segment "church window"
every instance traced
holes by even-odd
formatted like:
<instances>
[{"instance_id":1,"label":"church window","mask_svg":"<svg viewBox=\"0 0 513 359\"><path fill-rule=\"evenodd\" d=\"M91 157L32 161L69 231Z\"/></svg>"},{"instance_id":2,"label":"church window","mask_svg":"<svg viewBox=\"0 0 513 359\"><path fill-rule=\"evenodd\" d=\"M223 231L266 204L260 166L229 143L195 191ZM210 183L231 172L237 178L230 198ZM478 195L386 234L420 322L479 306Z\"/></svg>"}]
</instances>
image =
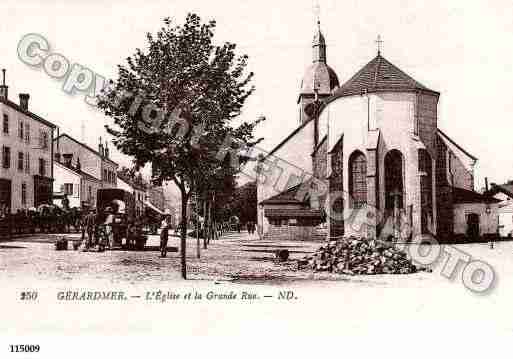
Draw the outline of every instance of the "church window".
<instances>
[{"instance_id":1,"label":"church window","mask_svg":"<svg viewBox=\"0 0 513 359\"><path fill-rule=\"evenodd\" d=\"M397 204L397 208L403 208L403 199L404 195L403 190L403 157L400 151L396 150L391 150L386 154L384 162L385 168L385 209L393 209Z\"/></svg>"},{"instance_id":2,"label":"church window","mask_svg":"<svg viewBox=\"0 0 513 359\"><path fill-rule=\"evenodd\" d=\"M353 208L360 208L364 207L367 202L367 164L365 155L361 151L356 151L350 156L349 163L349 191L352 201Z\"/></svg>"}]
</instances>

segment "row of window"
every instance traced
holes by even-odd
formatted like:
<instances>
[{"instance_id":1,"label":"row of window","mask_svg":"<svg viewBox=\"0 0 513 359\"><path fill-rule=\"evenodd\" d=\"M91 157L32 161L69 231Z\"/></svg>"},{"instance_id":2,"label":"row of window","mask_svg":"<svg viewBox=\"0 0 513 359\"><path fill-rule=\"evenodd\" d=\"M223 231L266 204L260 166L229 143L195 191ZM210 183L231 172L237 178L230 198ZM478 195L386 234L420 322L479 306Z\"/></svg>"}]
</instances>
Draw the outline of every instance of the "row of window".
<instances>
[{"instance_id":1,"label":"row of window","mask_svg":"<svg viewBox=\"0 0 513 359\"><path fill-rule=\"evenodd\" d=\"M385 209L403 208L403 198L404 194L403 181L403 161L402 154L397 150L391 150L386 154L384 162L385 172L385 194L386 192L385 205ZM361 151L356 151L349 157L349 191L352 208L363 208L367 203L367 161L365 156ZM419 171L426 175L422 177L421 188L423 201L423 205L431 206L432 198L432 166L430 154L422 148L419 152Z\"/></svg>"},{"instance_id":2,"label":"row of window","mask_svg":"<svg viewBox=\"0 0 513 359\"><path fill-rule=\"evenodd\" d=\"M17 168L19 172L24 172L30 175L30 153L18 152L17 163ZM5 169L11 169L11 148L7 146L2 146L2 167ZM46 176L47 172L46 170L48 161L43 158L39 158L38 163L39 163L38 174L41 176Z\"/></svg>"},{"instance_id":3,"label":"row of window","mask_svg":"<svg viewBox=\"0 0 513 359\"><path fill-rule=\"evenodd\" d=\"M289 219L280 219L273 218L269 219L269 221L270 224L278 227L283 225L284 226L289 225L293 226L298 225L297 219L293 218Z\"/></svg>"},{"instance_id":4,"label":"row of window","mask_svg":"<svg viewBox=\"0 0 513 359\"><path fill-rule=\"evenodd\" d=\"M30 123L22 120L18 121L18 137L20 141L24 141L25 143L30 144L31 138ZM49 149L49 133L41 129L39 131L39 136L38 140L40 149L47 150ZM9 118L7 114L3 114L3 118L2 129L3 134L7 136L10 134L10 123Z\"/></svg>"},{"instance_id":5,"label":"row of window","mask_svg":"<svg viewBox=\"0 0 513 359\"><path fill-rule=\"evenodd\" d=\"M70 196L79 197L79 193L80 189L78 185L71 183L63 183L65 184L61 185L61 190L65 195ZM92 202L94 201L93 190L92 186L90 185L86 188L88 189L87 194L87 201L91 203Z\"/></svg>"},{"instance_id":6,"label":"row of window","mask_svg":"<svg viewBox=\"0 0 513 359\"><path fill-rule=\"evenodd\" d=\"M65 195L70 196L79 197L79 194L80 190L79 185L71 183L64 183L61 187L61 193L62 191ZM87 188L88 189L87 194L87 200L90 202L94 200L93 192L93 188L90 184Z\"/></svg>"}]
</instances>

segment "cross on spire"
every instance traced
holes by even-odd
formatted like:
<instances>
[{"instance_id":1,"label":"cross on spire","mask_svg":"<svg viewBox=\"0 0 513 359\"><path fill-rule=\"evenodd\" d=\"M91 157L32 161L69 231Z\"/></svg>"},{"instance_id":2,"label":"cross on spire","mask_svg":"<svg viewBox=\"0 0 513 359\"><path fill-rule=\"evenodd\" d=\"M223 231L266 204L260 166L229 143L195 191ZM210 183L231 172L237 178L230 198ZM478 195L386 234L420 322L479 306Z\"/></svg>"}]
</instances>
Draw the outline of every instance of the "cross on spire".
<instances>
[{"instance_id":1,"label":"cross on spire","mask_svg":"<svg viewBox=\"0 0 513 359\"><path fill-rule=\"evenodd\" d=\"M317 25L318 26L320 26L320 5L318 0L316 0L314 4L313 9L314 14Z\"/></svg>"},{"instance_id":2,"label":"cross on spire","mask_svg":"<svg viewBox=\"0 0 513 359\"><path fill-rule=\"evenodd\" d=\"M377 45L378 55L381 55L381 52L383 41L380 34L378 34L377 39L376 38L375 42Z\"/></svg>"}]
</instances>

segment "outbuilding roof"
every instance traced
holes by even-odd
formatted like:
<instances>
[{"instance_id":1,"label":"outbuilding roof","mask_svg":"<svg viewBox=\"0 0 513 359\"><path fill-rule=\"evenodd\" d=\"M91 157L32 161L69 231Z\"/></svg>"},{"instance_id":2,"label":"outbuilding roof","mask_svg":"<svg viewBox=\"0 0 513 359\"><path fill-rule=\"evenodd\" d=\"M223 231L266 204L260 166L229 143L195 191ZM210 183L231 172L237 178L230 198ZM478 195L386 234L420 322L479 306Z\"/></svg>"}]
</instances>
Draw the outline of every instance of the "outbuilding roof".
<instances>
[{"instance_id":1,"label":"outbuilding roof","mask_svg":"<svg viewBox=\"0 0 513 359\"><path fill-rule=\"evenodd\" d=\"M292 187L276 195L264 200L259 203L262 204L304 204L308 202L298 199L298 191L301 185L302 184L297 185Z\"/></svg>"},{"instance_id":2,"label":"outbuilding roof","mask_svg":"<svg viewBox=\"0 0 513 359\"><path fill-rule=\"evenodd\" d=\"M466 203L497 203L501 201L494 198L494 197L487 194L483 194L473 191L457 187L453 187L453 203L457 204Z\"/></svg>"}]
</instances>

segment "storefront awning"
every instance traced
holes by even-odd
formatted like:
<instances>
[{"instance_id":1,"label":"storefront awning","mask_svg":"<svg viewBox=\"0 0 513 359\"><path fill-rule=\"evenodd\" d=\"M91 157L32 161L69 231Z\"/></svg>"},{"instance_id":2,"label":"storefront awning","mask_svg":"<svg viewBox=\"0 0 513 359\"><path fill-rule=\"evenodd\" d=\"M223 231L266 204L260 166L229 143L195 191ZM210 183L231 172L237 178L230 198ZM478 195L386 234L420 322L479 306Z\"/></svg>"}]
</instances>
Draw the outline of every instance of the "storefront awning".
<instances>
[{"instance_id":1,"label":"storefront awning","mask_svg":"<svg viewBox=\"0 0 513 359\"><path fill-rule=\"evenodd\" d=\"M146 207L151 209L159 214L163 215L165 213L159 209L152 204L151 202L147 201L144 202L144 203Z\"/></svg>"}]
</instances>

